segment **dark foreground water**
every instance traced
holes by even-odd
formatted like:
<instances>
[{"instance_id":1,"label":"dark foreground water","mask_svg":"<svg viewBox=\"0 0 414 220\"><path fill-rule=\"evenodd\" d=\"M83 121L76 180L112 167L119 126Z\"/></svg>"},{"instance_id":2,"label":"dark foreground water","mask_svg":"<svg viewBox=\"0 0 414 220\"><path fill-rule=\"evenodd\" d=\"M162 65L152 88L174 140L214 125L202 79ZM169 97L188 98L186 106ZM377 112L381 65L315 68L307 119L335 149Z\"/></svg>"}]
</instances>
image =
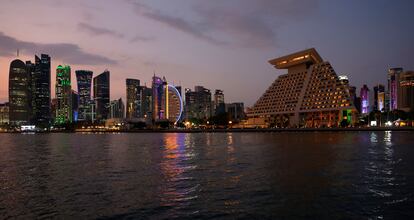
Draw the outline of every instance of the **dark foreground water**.
<instances>
[{"instance_id":1,"label":"dark foreground water","mask_svg":"<svg viewBox=\"0 0 414 220\"><path fill-rule=\"evenodd\" d=\"M143 219L200 218L204 219L215 218L231 219L236 218L254 219L277 218L357 219L364 218L405 219L414 218L414 132L324 132L319 133L161 133L140 134L136 133L112 134L0 134L0 219L15 218L67 218L71 219L98 218L133 218Z\"/></svg>"}]
</instances>

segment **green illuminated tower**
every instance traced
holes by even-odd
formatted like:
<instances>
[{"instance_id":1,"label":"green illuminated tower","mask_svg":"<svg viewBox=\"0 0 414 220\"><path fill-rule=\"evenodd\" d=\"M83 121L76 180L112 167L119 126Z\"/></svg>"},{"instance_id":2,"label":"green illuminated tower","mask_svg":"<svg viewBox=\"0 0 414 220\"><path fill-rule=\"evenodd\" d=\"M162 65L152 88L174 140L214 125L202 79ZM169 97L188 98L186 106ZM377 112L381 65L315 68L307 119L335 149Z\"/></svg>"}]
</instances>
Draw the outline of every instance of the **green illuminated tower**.
<instances>
[{"instance_id":1,"label":"green illuminated tower","mask_svg":"<svg viewBox=\"0 0 414 220\"><path fill-rule=\"evenodd\" d=\"M55 117L55 124L58 125L69 123L71 123L73 119L72 108L72 104L71 81L71 71L70 66L63 66L59 65L56 70L56 91L55 89L57 102Z\"/></svg>"}]
</instances>

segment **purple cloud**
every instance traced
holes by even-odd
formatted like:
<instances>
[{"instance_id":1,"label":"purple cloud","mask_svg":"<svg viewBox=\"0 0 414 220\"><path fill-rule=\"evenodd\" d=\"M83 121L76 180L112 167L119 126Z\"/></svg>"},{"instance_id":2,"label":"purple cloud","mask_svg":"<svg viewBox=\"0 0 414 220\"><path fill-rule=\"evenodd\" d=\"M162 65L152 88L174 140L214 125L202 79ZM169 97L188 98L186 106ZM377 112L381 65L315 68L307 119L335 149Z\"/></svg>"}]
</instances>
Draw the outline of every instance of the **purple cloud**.
<instances>
[{"instance_id":1,"label":"purple cloud","mask_svg":"<svg viewBox=\"0 0 414 220\"><path fill-rule=\"evenodd\" d=\"M310 0L306 1L294 0L256 0L258 1L244 0L212 1L194 1L192 7L193 11L199 19L193 19L189 20L179 17L167 14L152 8L142 3L132 0L125 0L133 6L135 12L139 15L166 25L177 30L184 32L196 38L218 45L228 45L255 48L259 48L275 46L277 38L276 31L283 25L287 23L305 19L318 8L318 0ZM193 22L193 20L199 20L199 22ZM220 37L211 37L213 36L222 36Z\"/></svg>"},{"instance_id":2,"label":"purple cloud","mask_svg":"<svg viewBox=\"0 0 414 220\"><path fill-rule=\"evenodd\" d=\"M47 53L55 59L58 59L71 64L95 65L108 64L117 64L117 61L106 57L85 52L81 49L78 45L69 43L58 43L48 44L31 42L19 40L0 32L0 56L4 56L8 57L14 55L16 50L18 49L25 52L30 54L41 53Z\"/></svg>"},{"instance_id":3,"label":"purple cloud","mask_svg":"<svg viewBox=\"0 0 414 220\"><path fill-rule=\"evenodd\" d=\"M83 31L91 35L106 35L111 36L117 38L123 38L124 36L124 35L112 30L104 28L92 26L92 25L83 22L79 22L77 26L80 31Z\"/></svg>"}]
</instances>

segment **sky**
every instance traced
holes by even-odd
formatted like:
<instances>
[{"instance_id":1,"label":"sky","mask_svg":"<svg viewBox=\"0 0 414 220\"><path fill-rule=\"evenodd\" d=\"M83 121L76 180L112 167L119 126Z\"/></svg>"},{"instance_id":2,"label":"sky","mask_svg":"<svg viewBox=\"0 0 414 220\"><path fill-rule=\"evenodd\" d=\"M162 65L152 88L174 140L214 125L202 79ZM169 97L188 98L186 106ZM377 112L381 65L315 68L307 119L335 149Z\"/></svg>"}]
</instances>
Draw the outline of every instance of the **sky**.
<instances>
[{"instance_id":1,"label":"sky","mask_svg":"<svg viewBox=\"0 0 414 220\"><path fill-rule=\"evenodd\" d=\"M14 0L0 0L0 103L8 100L8 78L10 62L15 59L19 48L19 60L34 60L34 54L46 53L52 57L52 97L54 97L54 85L57 66L61 64L71 65L73 82L75 78L75 70L84 69L92 70L95 76L107 69L111 72L111 99L125 98L125 78L141 79L141 84L151 86L151 75L165 76L170 83L188 88L200 85L212 90L219 89L224 91L226 102L244 102L246 106L252 106L278 76L286 73L286 70L276 70L267 61L271 59L308 48L316 48L323 59L329 61L338 75L348 75L351 84L359 88L366 83L370 88L379 83L386 84L387 69L394 67L402 67L407 70L414 70L414 17L412 13L414 1L408 0L263 0L146 0L38 0L34 1Z\"/></svg>"}]
</instances>

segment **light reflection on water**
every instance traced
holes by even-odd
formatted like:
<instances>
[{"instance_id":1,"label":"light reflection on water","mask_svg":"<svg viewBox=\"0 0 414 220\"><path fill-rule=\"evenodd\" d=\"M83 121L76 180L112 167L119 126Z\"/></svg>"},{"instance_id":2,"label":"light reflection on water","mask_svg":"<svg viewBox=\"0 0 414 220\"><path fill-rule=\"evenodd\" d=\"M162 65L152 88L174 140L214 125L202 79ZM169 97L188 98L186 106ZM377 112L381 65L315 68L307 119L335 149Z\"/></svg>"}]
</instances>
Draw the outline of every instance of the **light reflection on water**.
<instances>
[{"instance_id":1,"label":"light reflection on water","mask_svg":"<svg viewBox=\"0 0 414 220\"><path fill-rule=\"evenodd\" d=\"M33 135L0 134L0 218L152 218L156 219L189 218L209 219L214 218L232 219L237 218L342 218L346 219L373 218L413 218L414 157L413 134L404 132L337 132L325 133L206 133L188 134L184 133L114 134L55 134Z\"/></svg>"},{"instance_id":2,"label":"light reflection on water","mask_svg":"<svg viewBox=\"0 0 414 220\"><path fill-rule=\"evenodd\" d=\"M190 162L195 155L191 152L190 145L184 145L190 142L188 139L187 134L181 133L169 133L164 135L164 142L163 159L160 164L162 172L165 177L165 181L162 185L161 196L161 205L180 208L185 205L184 202L188 202L198 197L196 193L198 185L188 184L184 187L180 186L185 182L191 183L192 177L189 172L198 167Z\"/></svg>"}]
</instances>

